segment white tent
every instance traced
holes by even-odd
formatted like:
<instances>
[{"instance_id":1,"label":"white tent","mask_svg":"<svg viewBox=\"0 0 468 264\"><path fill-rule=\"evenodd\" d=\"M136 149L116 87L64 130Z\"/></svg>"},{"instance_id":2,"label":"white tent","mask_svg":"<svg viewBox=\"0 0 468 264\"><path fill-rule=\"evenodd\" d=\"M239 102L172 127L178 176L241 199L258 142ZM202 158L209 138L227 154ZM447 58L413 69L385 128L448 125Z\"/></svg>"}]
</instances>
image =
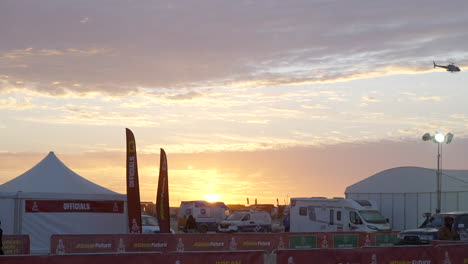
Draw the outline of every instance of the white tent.
<instances>
[{"instance_id":1,"label":"white tent","mask_svg":"<svg viewBox=\"0 0 468 264\"><path fill-rule=\"evenodd\" d=\"M126 200L126 195L119 194L89 181L72 171L58 159L54 153L50 152L42 161L25 173L5 183L0 186L0 216L5 234L28 234L30 237L32 253L39 253L48 252L50 248L50 234L100 234L127 233Z\"/></svg>"},{"instance_id":2,"label":"white tent","mask_svg":"<svg viewBox=\"0 0 468 264\"><path fill-rule=\"evenodd\" d=\"M347 198L372 200L378 204L383 215L389 219L394 230L400 230L414 228L418 227L424 220L423 214L427 212L434 213L437 205L436 184L436 170L417 167L399 167L390 169L380 172L346 188L345 194ZM442 185L441 192L441 212L458 211L468 211L468 170L441 170Z\"/></svg>"}]
</instances>

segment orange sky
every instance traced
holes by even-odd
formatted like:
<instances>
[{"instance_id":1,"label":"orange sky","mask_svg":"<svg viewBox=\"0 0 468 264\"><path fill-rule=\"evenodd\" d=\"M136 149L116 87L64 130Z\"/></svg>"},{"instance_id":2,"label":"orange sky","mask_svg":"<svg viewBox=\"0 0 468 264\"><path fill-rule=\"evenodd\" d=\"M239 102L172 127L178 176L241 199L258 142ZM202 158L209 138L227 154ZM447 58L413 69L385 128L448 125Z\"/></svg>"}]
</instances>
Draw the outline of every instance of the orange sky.
<instances>
[{"instance_id":1,"label":"orange sky","mask_svg":"<svg viewBox=\"0 0 468 264\"><path fill-rule=\"evenodd\" d=\"M42 0L38 1L0 1L0 184L25 172L52 151L70 168L89 180L121 193L125 192L125 127L134 131L137 145L142 201L154 201L156 188L160 147L164 148L168 156L170 196L172 207L182 200L208 199L207 195L215 196L227 203L245 203L247 197L260 203L283 202L293 196L342 196L346 187L377 172L397 166L435 167L435 145L420 140L425 132L455 133L454 143L444 148L443 167L465 170L468 132L468 52L467 48L468 0L454 0L446 5L437 0L349 1L298 0L294 1L138 1L114 0L111 5L104 1L86 0L74 1ZM462 70L453 74L432 66L434 61L442 66L453 62Z\"/></svg>"},{"instance_id":2,"label":"orange sky","mask_svg":"<svg viewBox=\"0 0 468 264\"><path fill-rule=\"evenodd\" d=\"M256 197L259 203L276 203L277 197L283 205L288 197L313 196L323 196L328 197L343 196L346 187L375 173L389 168L401 166L412 166L435 167L435 145L417 141L409 142L397 142L383 141L374 143L360 144L345 144L317 147L292 148L279 150L248 152L227 152L188 154L172 154L166 149L168 157L170 201L171 206L178 206L181 200L209 200L208 194L218 195L220 202L245 204L247 196L252 203ZM125 193L125 152L113 152L77 154L56 153L59 159L80 175L94 182L117 192ZM155 201L157 178L159 171L159 154L138 154L141 201ZM4 167L0 179L2 183L26 171L42 159L48 153L12 154L0 154L0 160ZM444 164L445 168L464 168L464 160L460 158L466 155L468 140L459 140L445 147Z\"/></svg>"}]
</instances>

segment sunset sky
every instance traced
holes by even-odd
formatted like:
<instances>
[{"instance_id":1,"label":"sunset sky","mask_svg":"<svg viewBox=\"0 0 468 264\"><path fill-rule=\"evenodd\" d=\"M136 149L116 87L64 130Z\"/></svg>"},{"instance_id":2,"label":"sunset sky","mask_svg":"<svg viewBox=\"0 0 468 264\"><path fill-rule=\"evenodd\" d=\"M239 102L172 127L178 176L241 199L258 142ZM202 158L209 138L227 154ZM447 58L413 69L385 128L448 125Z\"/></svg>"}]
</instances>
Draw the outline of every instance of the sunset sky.
<instances>
[{"instance_id":1,"label":"sunset sky","mask_svg":"<svg viewBox=\"0 0 468 264\"><path fill-rule=\"evenodd\" d=\"M171 206L176 206L183 200L217 199L229 203L245 203L247 197L260 203L285 203L290 196L343 196L346 187L380 171L399 166L435 167L437 146L421 140L423 133L450 132L455 135L452 144L444 146L443 169L468 169L468 0L444 2L431 0L402 1L266 0L223 1L212 0L155 1L129 0L43 0L39 1L0 0L0 185L30 169L52 151L70 168L87 179L120 193L125 193L125 128L131 129L136 137L142 201L155 201L159 163L159 149L164 148L168 156L169 182ZM440 68L433 69L433 61L445 65L453 62L462 68L460 73L450 73Z\"/></svg>"}]
</instances>

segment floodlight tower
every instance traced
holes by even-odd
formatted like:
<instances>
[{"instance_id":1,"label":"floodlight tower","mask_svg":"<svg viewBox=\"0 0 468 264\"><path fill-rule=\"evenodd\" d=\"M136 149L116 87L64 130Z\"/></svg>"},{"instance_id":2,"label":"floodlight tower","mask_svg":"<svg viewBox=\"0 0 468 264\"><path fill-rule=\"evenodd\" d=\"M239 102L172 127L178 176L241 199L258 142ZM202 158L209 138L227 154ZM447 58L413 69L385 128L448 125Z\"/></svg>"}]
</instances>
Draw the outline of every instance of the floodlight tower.
<instances>
[{"instance_id":1,"label":"floodlight tower","mask_svg":"<svg viewBox=\"0 0 468 264\"><path fill-rule=\"evenodd\" d=\"M442 149L442 143L450 144L452 140L454 135L451 133L449 133L445 135L441 133L436 132L436 134L432 136L428 133L425 133L422 137L423 140L426 141L432 140L432 142L437 144L438 148L437 157L437 161L436 182L436 188L437 202L436 213L440 213L441 209L441 186L442 188L440 161L441 161Z\"/></svg>"}]
</instances>

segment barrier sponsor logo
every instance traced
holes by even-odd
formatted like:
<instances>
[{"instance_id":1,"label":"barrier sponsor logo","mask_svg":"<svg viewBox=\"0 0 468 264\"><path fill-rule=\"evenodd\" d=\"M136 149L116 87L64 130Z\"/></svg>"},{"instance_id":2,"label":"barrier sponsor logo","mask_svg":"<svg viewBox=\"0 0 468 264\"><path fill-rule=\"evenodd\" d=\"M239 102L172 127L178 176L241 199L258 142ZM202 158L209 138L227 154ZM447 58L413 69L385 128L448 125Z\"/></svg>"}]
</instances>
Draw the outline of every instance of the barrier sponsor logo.
<instances>
[{"instance_id":1,"label":"barrier sponsor logo","mask_svg":"<svg viewBox=\"0 0 468 264\"><path fill-rule=\"evenodd\" d=\"M134 243L133 246L135 248L167 248L167 243Z\"/></svg>"},{"instance_id":2,"label":"barrier sponsor logo","mask_svg":"<svg viewBox=\"0 0 468 264\"><path fill-rule=\"evenodd\" d=\"M333 235L333 242L334 248L354 248L358 247L358 235L350 234L341 234L337 235Z\"/></svg>"},{"instance_id":3,"label":"barrier sponsor logo","mask_svg":"<svg viewBox=\"0 0 468 264\"><path fill-rule=\"evenodd\" d=\"M271 244L271 242L269 241L244 241L242 244L242 245L247 246L270 246Z\"/></svg>"},{"instance_id":4,"label":"barrier sponsor logo","mask_svg":"<svg viewBox=\"0 0 468 264\"><path fill-rule=\"evenodd\" d=\"M313 235L309 235L297 236L290 235L292 236L289 236L289 248L296 249L315 248L317 248L317 236Z\"/></svg>"},{"instance_id":5,"label":"barrier sponsor logo","mask_svg":"<svg viewBox=\"0 0 468 264\"><path fill-rule=\"evenodd\" d=\"M192 245L195 247L223 247L224 245L224 243L222 242L197 242Z\"/></svg>"},{"instance_id":6,"label":"barrier sponsor logo","mask_svg":"<svg viewBox=\"0 0 468 264\"><path fill-rule=\"evenodd\" d=\"M2 241L3 245L2 249L3 249L5 255L16 255L29 254L30 252L30 245L29 236L27 235L3 235Z\"/></svg>"},{"instance_id":7,"label":"barrier sponsor logo","mask_svg":"<svg viewBox=\"0 0 468 264\"><path fill-rule=\"evenodd\" d=\"M391 246L398 241L398 238L396 233L384 233L380 234L376 234L375 237L376 243L375 241L376 246Z\"/></svg>"}]
</instances>

